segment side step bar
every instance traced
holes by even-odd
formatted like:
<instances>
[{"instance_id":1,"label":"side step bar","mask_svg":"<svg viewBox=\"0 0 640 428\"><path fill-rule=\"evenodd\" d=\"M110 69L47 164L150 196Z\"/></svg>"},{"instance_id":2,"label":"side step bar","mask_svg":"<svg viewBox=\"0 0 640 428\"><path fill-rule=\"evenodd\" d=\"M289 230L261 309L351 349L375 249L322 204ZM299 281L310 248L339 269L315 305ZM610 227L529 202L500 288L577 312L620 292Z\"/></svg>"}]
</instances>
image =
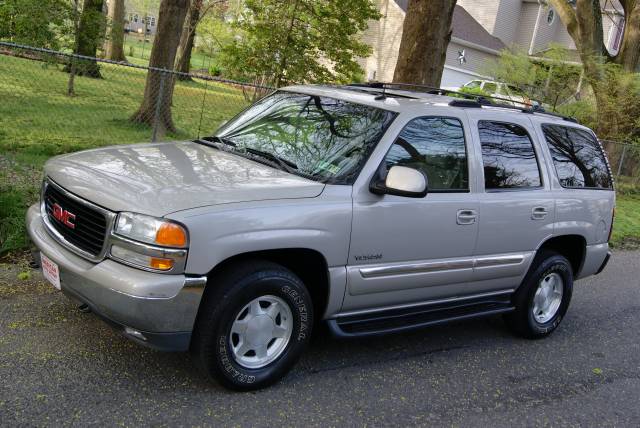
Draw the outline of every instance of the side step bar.
<instances>
[{"instance_id":1,"label":"side step bar","mask_svg":"<svg viewBox=\"0 0 640 428\"><path fill-rule=\"evenodd\" d=\"M390 310L368 314L353 315L327 320L331 332L337 337L344 338L372 336L405 331L456 321L474 318L485 317L510 312L515 309L512 303L510 294L482 297L430 305L426 304L422 306Z\"/></svg>"}]
</instances>

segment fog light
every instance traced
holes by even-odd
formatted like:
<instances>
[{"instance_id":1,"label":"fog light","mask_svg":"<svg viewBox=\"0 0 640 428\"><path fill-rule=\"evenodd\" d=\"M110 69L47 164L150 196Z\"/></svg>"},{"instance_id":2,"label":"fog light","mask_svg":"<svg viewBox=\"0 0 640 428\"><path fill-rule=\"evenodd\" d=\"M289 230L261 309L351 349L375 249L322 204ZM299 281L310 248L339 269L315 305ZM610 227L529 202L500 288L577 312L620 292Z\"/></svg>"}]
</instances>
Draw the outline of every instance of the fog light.
<instances>
[{"instance_id":1,"label":"fog light","mask_svg":"<svg viewBox=\"0 0 640 428\"><path fill-rule=\"evenodd\" d=\"M119 259L125 262L137 265L138 266L150 268L158 270L170 270L173 266L174 261L170 259L148 256L116 245L112 245L111 250L111 254L114 258Z\"/></svg>"}]
</instances>

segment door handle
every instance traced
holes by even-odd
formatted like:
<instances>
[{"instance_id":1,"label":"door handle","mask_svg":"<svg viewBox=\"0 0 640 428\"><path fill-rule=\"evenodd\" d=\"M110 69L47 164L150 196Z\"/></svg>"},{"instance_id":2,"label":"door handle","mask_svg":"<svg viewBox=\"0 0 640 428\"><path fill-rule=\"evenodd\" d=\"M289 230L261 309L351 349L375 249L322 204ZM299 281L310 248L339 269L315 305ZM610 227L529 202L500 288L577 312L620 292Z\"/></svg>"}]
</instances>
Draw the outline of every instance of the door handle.
<instances>
[{"instance_id":1,"label":"door handle","mask_svg":"<svg viewBox=\"0 0 640 428\"><path fill-rule=\"evenodd\" d=\"M541 220L545 218L547 216L548 212L546 208L547 207L534 207L532 210L531 219L534 220Z\"/></svg>"},{"instance_id":2,"label":"door handle","mask_svg":"<svg viewBox=\"0 0 640 428\"><path fill-rule=\"evenodd\" d=\"M458 225L470 225L475 223L477 218L477 211L473 210L462 209L457 211L457 216L456 221Z\"/></svg>"}]
</instances>

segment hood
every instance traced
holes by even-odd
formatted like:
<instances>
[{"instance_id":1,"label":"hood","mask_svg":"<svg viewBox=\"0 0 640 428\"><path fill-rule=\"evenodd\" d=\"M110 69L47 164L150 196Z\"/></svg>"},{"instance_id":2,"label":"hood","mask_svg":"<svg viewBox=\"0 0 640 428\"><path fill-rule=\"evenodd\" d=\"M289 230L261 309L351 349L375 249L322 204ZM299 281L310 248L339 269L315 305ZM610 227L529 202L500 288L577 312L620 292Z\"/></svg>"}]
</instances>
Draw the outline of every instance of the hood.
<instances>
[{"instance_id":1,"label":"hood","mask_svg":"<svg viewBox=\"0 0 640 428\"><path fill-rule=\"evenodd\" d=\"M45 173L58 184L72 193L113 211L130 211L159 216L186 209L218 204L279 199L311 198L318 196L324 188L324 184L303 178L239 156L193 142L172 142L110 147L85 151L53 158L45 166Z\"/></svg>"}]
</instances>

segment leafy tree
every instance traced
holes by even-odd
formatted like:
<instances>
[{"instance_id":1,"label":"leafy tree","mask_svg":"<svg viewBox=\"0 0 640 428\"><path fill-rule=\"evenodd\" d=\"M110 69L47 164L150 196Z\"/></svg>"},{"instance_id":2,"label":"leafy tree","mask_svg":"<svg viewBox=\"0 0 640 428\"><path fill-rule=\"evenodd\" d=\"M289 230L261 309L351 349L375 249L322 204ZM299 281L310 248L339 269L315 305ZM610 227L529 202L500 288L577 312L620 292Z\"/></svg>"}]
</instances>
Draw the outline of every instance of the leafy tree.
<instances>
[{"instance_id":1,"label":"leafy tree","mask_svg":"<svg viewBox=\"0 0 640 428\"><path fill-rule=\"evenodd\" d=\"M84 0L82 8L76 28L75 37L75 45L74 52L77 54L95 58L103 37L106 23L106 18L103 12L103 0ZM99 67L95 60L84 60L74 64L69 64L65 69L73 74L97 78L101 78ZM78 0L75 0L76 8Z\"/></svg>"},{"instance_id":2,"label":"leafy tree","mask_svg":"<svg viewBox=\"0 0 640 428\"><path fill-rule=\"evenodd\" d=\"M69 22L72 13L69 2L65 0L1 0L0 5L0 38L14 42L33 46L60 49L64 44L64 38L72 32Z\"/></svg>"},{"instance_id":3,"label":"leafy tree","mask_svg":"<svg viewBox=\"0 0 640 428\"><path fill-rule=\"evenodd\" d=\"M116 61L126 61L126 58L124 54L124 36L125 14L125 5L124 0L110 0L108 7L108 21L107 36L105 41L104 54L105 59Z\"/></svg>"},{"instance_id":4,"label":"leafy tree","mask_svg":"<svg viewBox=\"0 0 640 428\"><path fill-rule=\"evenodd\" d=\"M240 78L256 80L262 78L277 86L292 82L349 81L362 72L354 57L366 57L371 50L361 39L361 32L365 30L369 20L379 19L380 15L370 0L247 0L244 9L235 26L241 32L240 39L225 48L225 54L228 61L225 65Z\"/></svg>"},{"instance_id":5,"label":"leafy tree","mask_svg":"<svg viewBox=\"0 0 640 428\"><path fill-rule=\"evenodd\" d=\"M451 26L456 0L409 0L408 6L403 26L403 32L396 66L393 79L394 82L420 84L439 87L444 67L446 56L446 52L451 36L452 30Z\"/></svg>"},{"instance_id":6,"label":"leafy tree","mask_svg":"<svg viewBox=\"0 0 640 428\"><path fill-rule=\"evenodd\" d=\"M604 64L617 64L624 72L635 72L640 64L640 0L620 0L619 3L622 7L626 22L620 50L616 55L610 54L606 48L603 35L603 12L600 0L577 0L570 2L563 0L549 0L550 4L554 7L573 40L576 46L584 67L585 76L593 90L596 103L598 117L596 131L601 132L607 128L609 119L605 113L608 109L607 105L610 101L610 92L612 83L606 80L620 74L614 69Z\"/></svg>"},{"instance_id":7,"label":"leafy tree","mask_svg":"<svg viewBox=\"0 0 640 428\"><path fill-rule=\"evenodd\" d=\"M176 54L189 4L189 0L162 0L160 7L157 28L149 63L150 67L162 68L172 70L174 66ZM160 133L168 131L175 132L175 127L172 119L171 108L174 79L165 73L149 70L147 74L144 97L140 107L131 118L133 122L151 125L157 125ZM156 117L156 108L159 104L160 108L160 117Z\"/></svg>"},{"instance_id":8,"label":"leafy tree","mask_svg":"<svg viewBox=\"0 0 640 428\"><path fill-rule=\"evenodd\" d=\"M191 57L194 44L197 25L199 21L203 6L203 0L191 0L189 10L185 22L178 49L176 65L176 70L185 73L189 73L190 69ZM180 75L179 79L184 79L186 78Z\"/></svg>"}]
</instances>

